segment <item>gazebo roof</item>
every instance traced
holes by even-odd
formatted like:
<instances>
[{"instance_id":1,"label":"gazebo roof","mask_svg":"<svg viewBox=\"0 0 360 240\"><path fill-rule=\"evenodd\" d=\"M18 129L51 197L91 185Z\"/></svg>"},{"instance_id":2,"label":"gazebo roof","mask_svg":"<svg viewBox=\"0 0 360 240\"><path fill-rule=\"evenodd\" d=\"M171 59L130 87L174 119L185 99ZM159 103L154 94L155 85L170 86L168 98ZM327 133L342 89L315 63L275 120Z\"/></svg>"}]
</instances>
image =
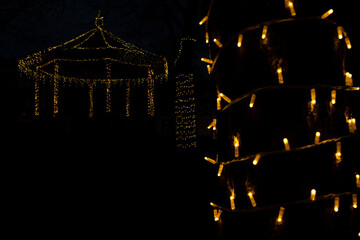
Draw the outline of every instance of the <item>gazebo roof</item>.
<instances>
[{"instance_id":1,"label":"gazebo roof","mask_svg":"<svg viewBox=\"0 0 360 240\"><path fill-rule=\"evenodd\" d=\"M150 71L154 79L159 79L167 78L168 69L167 62L165 58L137 47L121 39L110 32L102 28L103 24L103 18L98 15L95 20L95 28L79 36L64 43L30 55L24 59L19 61L19 71L37 79L53 79L54 75L54 68L58 68L57 77L64 82L77 83L82 83L92 81L100 82L109 80L109 64L111 64L111 69L110 80L116 83L120 83L124 80L136 80L143 83L148 77Z\"/></svg>"}]
</instances>

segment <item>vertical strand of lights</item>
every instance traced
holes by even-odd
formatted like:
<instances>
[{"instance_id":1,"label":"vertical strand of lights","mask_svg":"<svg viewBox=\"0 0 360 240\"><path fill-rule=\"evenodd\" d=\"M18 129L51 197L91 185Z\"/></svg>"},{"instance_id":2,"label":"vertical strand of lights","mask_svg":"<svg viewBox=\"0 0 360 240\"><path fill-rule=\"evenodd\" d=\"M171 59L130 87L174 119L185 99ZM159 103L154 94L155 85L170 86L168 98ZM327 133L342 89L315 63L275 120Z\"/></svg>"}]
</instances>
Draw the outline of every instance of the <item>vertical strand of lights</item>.
<instances>
[{"instance_id":1,"label":"vertical strand of lights","mask_svg":"<svg viewBox=\"0 0 360 240\"><path fill-rule=\"evenodd\" d=\"M129 79L126 83L126 106L125 104L126 117L130 117L130 81Z\"/></svg>"},{"instance_id":2,"label":"vertical strand of lights","mask_svg":"<svg viewBox=\"0 0 360 240\"><path fill-rule=\"evenodd\" d=\"M59 72L58 74L59 68L59 67L58 63L55 63L54 67L54 71L53 88L53 117L55 117L59 110L58 107L58 92L59 82L58 78Z\"/></svg>"},{"instance_id":3,"label":"vertical strand of lights","mask_svg":"<svg viewBox=\"0 0 360 240\"><path fill-rule=\"evenodd\" d=\"M154 97L155 83L153 78L153 74L151 70L149 68L148 73L148 86L147 90L148 108L148 115L153 117L154 115L155 117L155 110Z\"/></svg>"},{"instance_id":4,"label":"vertical strand of lights","mask_svg":"<svg viewBox=\"0 0 360 240\"><path fill-rule=\"evenodd\" d=\"M94 90L93 92L94 88L94 84L96 83L92 82L90 83L89 84L89 118L93 118L94 108Z\"/></svg>"},{"instance_id":5,"label":"vertical strand of lights","mask_svg":"<svg viewBox=\"0 0 360 240\"><path fill-rule=\"evenodd\" d=\"M39 80L35 79L34 84L34 94L35 92L34 101L34 114L35 116L39 116L40 114L39 107L40 99L39 92L40 94Z\"/></svg>"},{"instance_id":6,"label":"vertical strand of lights","mask_svg":"<svg viewBox=\"0 0 360 240\"><path fill-rule=\"evenodd\" d=\"M196 147L196 112L195 95L193 74L181 74L176 77L176 88L175 111L175 118L176 142L176 146L183 149Z\"/></svg>"},{"instance_id":7,"label":"vertical strand of lights","mask_svg":"<svg viewBox=\"0 0 360 240\"><path fill-rule=\"evenodd\" d=\"M111 62L107 61L106 62L106 79L107 77L106 84L106 112L109 113L111 112Z\"/></svg>"}]
</instances>

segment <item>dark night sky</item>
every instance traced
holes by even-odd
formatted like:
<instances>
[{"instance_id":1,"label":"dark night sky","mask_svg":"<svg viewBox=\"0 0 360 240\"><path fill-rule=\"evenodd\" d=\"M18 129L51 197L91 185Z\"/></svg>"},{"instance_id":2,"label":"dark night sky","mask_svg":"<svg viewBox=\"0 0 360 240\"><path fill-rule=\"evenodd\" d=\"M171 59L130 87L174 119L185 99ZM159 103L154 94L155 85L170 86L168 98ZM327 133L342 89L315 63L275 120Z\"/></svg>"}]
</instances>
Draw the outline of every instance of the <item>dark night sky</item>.
<instances>
[{"instance_id":1,"label":"dark night sky","mask_svg":"<svg viewBox=\"0 0 360 240\"><path fill-rule=\"evenodd\" d=\"M186 5L191 2L193 11L189 14L193 15L195 31L204 31L201 27L196 27L198 20L207 12L209 0L199 0L195 1L181 0L124 0L120 1L114 0L64 0L50 1L2 0L0 6L0 42L1 46L0 53L0 58L20 58L37 51L62 43L90 30L94 27L94 19L100 9L105 21L104 28L127 41L145 49L153 51L170 59L176 56L180 39L184 36L184 21L189 15L186 11Z\"/></svg>"}]
</instances>

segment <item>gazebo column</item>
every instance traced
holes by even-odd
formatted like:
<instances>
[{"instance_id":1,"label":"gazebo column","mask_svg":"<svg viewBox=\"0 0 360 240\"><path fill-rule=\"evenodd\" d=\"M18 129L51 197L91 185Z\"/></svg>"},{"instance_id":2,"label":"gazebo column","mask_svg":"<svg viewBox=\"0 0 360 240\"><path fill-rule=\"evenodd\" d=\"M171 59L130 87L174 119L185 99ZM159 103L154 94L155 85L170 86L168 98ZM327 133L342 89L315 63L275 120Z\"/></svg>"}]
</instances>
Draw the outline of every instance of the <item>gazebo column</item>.
<instances>
[{"instance_id":1,"label":"gazebo column","mask_svg":"<svg viewBox=\"0 0 360 240\"><path fill-rule=\"evenodd\" d=\"M92 82L88 83L89 91L89 118L93 118L94 110L94 97L93 92L95 83L94 81L90 81Z\"/></svg>"},{"instance_id":2,"label":"gazebo column","mask_svg":"<svg viewBox=\"0 0 360 240\"><path fill-rule=\"evenodd\" d=\"M109 113L111 112L111 62L107 61L106 62L106 79L107 77L106 84L106 112Z\"/></svg>"},{"instance_id":3,"label":"gazebo column","mask_svg":"<svg viewBox=\"0 0 360 240\"><path fill-rule=\"evenodd\" d=\"M148 72L148 87L147 91L148 103L148 115L153 116L155 115L155 111L154 96L154 87L155 83L153 78L153 74L152 70L149 69Z\"/></svg>"},{"instance_id":4,"label":"gazebo column","mask_svg":"<svg viewBox=\"0 0 360 240\"><path fill-rule=\"evenodd\" d=\"M58 91L59 83L58 79L59 73L58 75L59 70L59 66L58 63L55 62L54 71L53 88L53 117L55 117L59 110L58 107Z\"/></svg>"},{"instance_id":5,"label":"gazebo column","mask_svg":"<svg viewBox=\"0 0 360 240\"><path fill-rule=\"evenodd\" d=\"M130 117L130 81L129 79L126 83L126 117Z\"/></svg>"}]
</instances>

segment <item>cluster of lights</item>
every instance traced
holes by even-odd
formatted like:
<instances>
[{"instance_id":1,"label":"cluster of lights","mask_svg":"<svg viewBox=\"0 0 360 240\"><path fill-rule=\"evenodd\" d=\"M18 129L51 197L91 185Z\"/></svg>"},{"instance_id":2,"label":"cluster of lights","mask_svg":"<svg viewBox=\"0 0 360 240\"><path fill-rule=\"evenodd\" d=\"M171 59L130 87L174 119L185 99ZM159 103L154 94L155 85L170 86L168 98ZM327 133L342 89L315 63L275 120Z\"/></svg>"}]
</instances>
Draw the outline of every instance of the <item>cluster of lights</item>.
<instances>
[{"instance_id":1,"label":"cluster of lights","mask_svg":"<svg viewBox=\"0 0 360 240\"><path fill-rule=\"evenodd\" d=\"M21 74L34 80L35 84L35 115L40 116L40 98L39 96L40 88L39 84L50 82L53 86L53 115L55 116L59 111L58 105L59 99L59 87L63 84L74 85L89 88L89 117L93 117L94 103L94 87L104 85L105 89L106 106L105 107L106 112L111 112L111 93L114 86L126 85L126 116L130 116L130 110L129 105L130 97L130 81L137 85L143 85L147 82L148 90L148 114L154 117L154 87L155 81L160 81L167 78L168 74L168 66L165 58L146 51L128 43L102 28L104 18L98 15L95 20L95 28L79 36L64 43L30 55L19 61L18 68ZM63 62L70 63L76 63L89 62L100 63L105 62L105 69L106 73L103 78L83 78L79 77L65 76L58 73ZM56 55L56 51L66 51L76 49L82 51L98 51L99 55L103 55L102 50L110 49L117 52L117 58L105 57L98 57L81 59L63 58L58 58L47 60L48 56ZM141 67L152 74L144 74L144 76L135 78L116 78L112 76L113 63L125 64L125 65ZM87 43L94 35L100 35L102 40L100 46L89 47ZM54 71L49 71L46 67L51 65L49 64L54 64Z\"/></svg>"},{"instance_id":2,"label":"cluster of lights","mask_svg":"<svg viewBox=\"0 0 360 240\"><path fill-rule=\"evenodd\" d=\"M193 74L181 74L176 77L176 97L175 104L176 136L176 144L178 148L189 148L196 147L196 121L195 108L194 81Z\"/></svg>"},{"instance_id":3,"label":"cluster of lights","mask_svg":"<svg viewBox=\"0 0 360 240\"><path fill-rule=\"evenodd\" d=\"M258 165L261 158L267 156L283 153L287 151L299 151L310 148L317 147L318 145L336 143L336 150L334 154L337 166L343 160L343 156L341 150L341 140L345 138L353 136L357 129L356 120L351 114L346 112L345 115L349 130L349 135L330 139L321 139L321 131L314 131L314 142L305 146L290 148L289 138L283 138L284 149L267 152L262 152L240 158L239 147L241 143L240 135L232 136L232 146L234 159L229 161L219 161L217 154L215 159L205 157L205 160L218 167L217 176L221 177L225 166L236 162L251 161L254 166ZM228 108L232 105L244 99L250 99L249 104L250 109L254 108L257 95L258 92L265 90L272 90L278 88L295 88L300 86L290 86L286 85L286 75L284 75L284 70L281 66L277 66L276 71L279 86L265 87L251 92L232 100L218 89L217 101L217 110L220 112ZM317 189L310 189L310 199L297 201L293 203L287 203L287 205L298 204L319 201L325 199L333 199L333 211L337 214L340 210L340 201L342 196L350 195L352 200L352 209L358 209L357 193L346 193L332 194L321 196L317 196ZM271 21L252 26L245 29L236 35L236 43L238 48L244 47L243 41L244 39L244 34L248 31L260 28L261 32L260 38L265 44L270 36L269 31L271 31L270 25L275 23L287 21L294 21L294 18ZM351 72L344 71L344 86L338 86L330 87L330 98L329 102L331 110L335 106L337 99L337 90L355 91L359 91L360 87L353 87L353 81ZM214 221L220 221L222 212L226 211L233 212L249 212L249 209L236 209L235 192L234 188L230 186L230 209L225 208L212 203L211 204L214 208ZM310 113L316 114L317 102L316 92L318 86L307 86L310 91L310 98L308 104ZM336 26L337 36L339 40L344 39L346 48L351 50L352 46L349 38L343 27L335 24L330 21L328 22ZM259 211L265 209L269 209L269 206L264 207L258 205L255 199L255 191L249 188L247 194L254 211ZM279 210L275 219L276 224L281 224L284 220L285 206L270 206ZM210 35L206 30L205 37L206 43L214 43L218 48L222 48L229 43L221 43L219 37L214 38L210 41ZM211 59L207 58L200 59L207 64L207 69L210 75L218 58ZM289 11L292 17L296 17L296 10L292 0L285 0L285 6ZM317 18L319 19L325 19L334 13L334 9L330 9ZM216 131L216 117L207 128ZM358 192L360 188L360 178L356 172L355 177ZM208 21L208 16L206 16L198 23L201 25ZM222 100L228 103L226 107L222 108L221 104Z\"/></svg>"}]
</instances>

